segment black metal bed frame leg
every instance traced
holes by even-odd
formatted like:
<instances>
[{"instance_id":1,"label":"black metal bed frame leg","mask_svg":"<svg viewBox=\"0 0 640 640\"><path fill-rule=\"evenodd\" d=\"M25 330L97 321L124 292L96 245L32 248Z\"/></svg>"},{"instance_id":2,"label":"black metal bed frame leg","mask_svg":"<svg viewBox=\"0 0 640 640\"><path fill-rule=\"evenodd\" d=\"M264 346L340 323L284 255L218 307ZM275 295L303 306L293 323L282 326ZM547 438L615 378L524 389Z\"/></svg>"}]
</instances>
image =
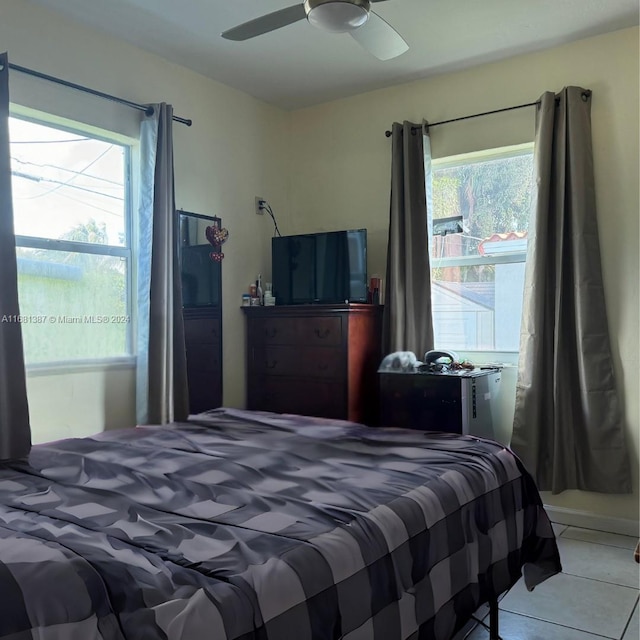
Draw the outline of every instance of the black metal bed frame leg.
<instances>
[{"instance_id":1,"label":"black metal bed frame leg","mask_svg":"<svg viewBox=\"0 0 640 640\"><path fill-rule=\"evenodd\" d=\"M490 598L489 601L490 612L489 613L489 628L490 640L501 640L499 633L499 611L497 598Z\"/></svg>"}]
</instances>

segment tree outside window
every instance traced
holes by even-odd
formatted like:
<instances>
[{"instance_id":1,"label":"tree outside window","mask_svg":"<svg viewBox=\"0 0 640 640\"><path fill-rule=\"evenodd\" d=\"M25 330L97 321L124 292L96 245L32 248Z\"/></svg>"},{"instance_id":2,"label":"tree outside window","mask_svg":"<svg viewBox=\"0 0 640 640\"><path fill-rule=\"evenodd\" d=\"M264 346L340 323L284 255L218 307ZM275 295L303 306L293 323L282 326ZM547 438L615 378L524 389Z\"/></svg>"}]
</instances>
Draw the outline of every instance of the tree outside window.
<instances>
[{"instance_id":1,"label":"tree outside window","mask_svg":"<svg viewBox=\"0 0 640 640\"><path fill-rule=\"evenodd\" d=\"M444 235L433 235L431 239L432 289L435 342L437 347L471 351L518 351L524 277L524 265L532 188L533 160L532 144L482 153L433 161L432 208L434 219L461 216L463 232Z\"/></svg>"}]
</instances>

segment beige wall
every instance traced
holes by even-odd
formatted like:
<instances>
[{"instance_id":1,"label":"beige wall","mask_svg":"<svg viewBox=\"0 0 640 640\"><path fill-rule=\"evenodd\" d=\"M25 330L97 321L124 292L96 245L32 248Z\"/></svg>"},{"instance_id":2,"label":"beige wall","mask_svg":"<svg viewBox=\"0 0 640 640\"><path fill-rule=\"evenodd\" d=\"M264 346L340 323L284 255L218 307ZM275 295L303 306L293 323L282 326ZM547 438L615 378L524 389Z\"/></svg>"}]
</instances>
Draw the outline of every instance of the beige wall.
<instances>
[{"instance_id":1,"label":"beige wall","mask_svg":"<svg viewBox=\"0 0 640 640\"><path fill-rule=\"evenodd\" d=\"M625 404L627 437L634 471L634 496L608 496L568 491L557 497L545 496L546 503L621 518L638 519L638 488L639 410L638 399L639 342L638 249L639 244L638 159L639 120L638 105L638 28L633 28L536 53L370 93L294 112L291 116L292 142L290 204L290 218L282 223L283 233L328 229L366 227L369 232L369 272L385 272L390 170L390 141L383 134L393 121L428 119L432 122L534 101L546 90L556 91L569 84L593 89L592 119L595 172L607 306L618 384ZM530 108L432 128L432 151L435 158L533 140L534 110ZM509 431L513 410L512 405L499 429ZM509 375L504 377L514 394L515 376Z\"/></svg>"},{"instance_id":2,"label":"beige wall","mask_svg":"<svg viewBox=\"0 0 640 640\"><path fill-rule=\"evenodd\" d=\"M239 307L240 295L270 260L271 221L254 213L254 194L265 196L279 212L286 213L286 190L285 149L287 114L251 97L95 31L70 22L22 0L3 0L0 21L0 50L7 50L11 62L135 101L144 102L166 101L173 104L176 115L194 119L193 127L174 124L176 206L185 210L221 216L230 233L223 264L224 402L231 407L244 405L244 344L243 321ZM74 420L79 431L131 426L135 421L133 394L134 372L117 368L113 370L83 370L81 374L29 375L28 386L34 431L46 435L54 427L66 434ZM133 137L137 136L139 112L11 71L10 78L11 102L61 116Z\"/></svg>"},{"instance_id":3,"label":"beige wall","mask_svg":"<svg viewBox=\"0 0 640 640\"><path fill-rule=\"evenodd\" d=\"M85 27L80 27L21 0L3 0L0 28L0 50L9 50L10 61L139 102L166 101L173 104L177 115L194 118L194 127L174 126L177 207L222 216L230 234L223 263L224 403L230 406L244 405L244 337L238 297L259 271L270 276L270 219L253 214L255 194L267 198L276 211L283 234L328 229L366 227L369 232L369 272L384 272L388 213L390 141L383 134L394 120L435 121L535 100L544 91L572 84L592 89L595 168L607 305L618 383L625 403L627 435L634 469L638 466L639 433L638 376L639 363L638 226L638 28L634 28L544 51L289 113L270 107L248 96ZM134 422L133 370L114 369L28 377L33 423L38 428L57 426L64 430L74 422L90 430L128 426ZM11 73L12 101L135 137L138 117L128 109ZM432 146L435 157L530 141L533 136L533 110L526 109L432 129ZM633 496L602 496L572 491L546 499L547 503L622 518L638 518L638 481L636 472ZM502 432L508 432L513 404L507 401ZM515 377L506 375L511 387Z\"/></svg>"}]
</instances>

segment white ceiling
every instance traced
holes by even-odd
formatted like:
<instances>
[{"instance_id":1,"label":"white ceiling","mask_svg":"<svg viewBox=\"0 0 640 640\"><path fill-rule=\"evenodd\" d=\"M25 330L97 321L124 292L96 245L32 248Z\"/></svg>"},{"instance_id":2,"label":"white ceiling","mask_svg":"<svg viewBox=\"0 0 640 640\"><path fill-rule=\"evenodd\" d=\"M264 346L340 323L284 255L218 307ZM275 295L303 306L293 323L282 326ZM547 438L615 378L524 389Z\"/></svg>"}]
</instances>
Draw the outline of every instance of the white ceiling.
<instances>
[{"instance_id":1,"label":"white ceiling","mask_svg":"<svg viewBox=\"0 0 640 640\"><path fill-rule=\"evenodd\" d=\"M58 11L72 19L98 29L282 108L294 109L511 56L639 24L639 0L391 0L373 5L374 10L402 34L411 47L407 53L386 62L379 61L361 48L348 34L332 34L317 30L304 20L245 42L231 42L220 37L220 33L236 25L295 3L289 0L31 0L36 4Z\"/></svg>"}]
</instances>

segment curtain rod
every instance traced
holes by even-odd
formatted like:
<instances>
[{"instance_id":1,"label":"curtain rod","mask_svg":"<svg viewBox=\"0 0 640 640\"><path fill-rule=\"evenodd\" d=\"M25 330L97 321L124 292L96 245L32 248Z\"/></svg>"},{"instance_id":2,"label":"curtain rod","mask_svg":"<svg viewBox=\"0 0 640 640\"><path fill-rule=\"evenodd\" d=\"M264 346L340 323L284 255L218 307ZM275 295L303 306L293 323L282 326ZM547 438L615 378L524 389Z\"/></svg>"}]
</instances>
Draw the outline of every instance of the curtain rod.
<instances>
[{"instance_id":1,"label":"curtain rod","mask_svg":"<svg viewBox=\"0 0 640 640\"><path fill-rule=\"evenodd\" d=\"M479 117L499 113L505 112L538 105L540 104L540 100L537 101L499 109L489 111L465 116L432 123L426 123L427 129L437 126ZM587 99L591 96L591 90L585 90L582 94L583 101ZM390 137L393 133L388 130L384 132L386 137ZM412 132L414 132L421 129L421 127L412 127ZM556 98L556 102L560 99Z\"/></svg>"},{"instance_id":2,"label":"curtain rod","mask_svg":"<svg viewBox=\"0 0 640 640\"><path fill-rule=\"evenodd\" d=\"M140 104L77 84L24 67L11 63L8 64L9 69L51 82L105 99L144 112L148 116L152 115L154 110L152 106ZM179 117L174 115L173 120L188 126L192 126L192 120Z\"/></svg>"}]
</instances>

